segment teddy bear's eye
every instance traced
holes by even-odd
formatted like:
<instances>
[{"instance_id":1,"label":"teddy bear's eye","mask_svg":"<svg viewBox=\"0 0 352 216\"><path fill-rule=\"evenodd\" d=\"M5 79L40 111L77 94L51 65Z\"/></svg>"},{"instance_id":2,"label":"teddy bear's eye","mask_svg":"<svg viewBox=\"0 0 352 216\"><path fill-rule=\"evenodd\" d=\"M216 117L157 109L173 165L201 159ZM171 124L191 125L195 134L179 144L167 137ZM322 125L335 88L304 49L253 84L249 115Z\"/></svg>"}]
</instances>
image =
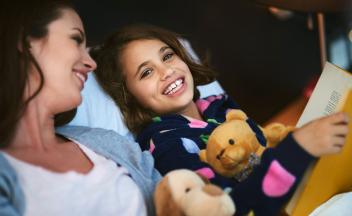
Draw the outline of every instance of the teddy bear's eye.
<instances>
[{"instance_id":1,"label":"teddy bear's eye","mask_svg":"<svg viewBox=\"0 0 352 216\"><path fill-rule=\"evenodd\" d=\"M233 139L229 139L228 141L230 145L236 144L235 143L235 141Z\"/></svg>"},{"instance_id":2,"label":"teddy bear's eye","mask_svg":"<svg viewBox=\"0 0 352 216\"><path fill-rule=\"evenodd\" d=\"M185 191L187 193L192 189L190 188L186 188Z\"/></svg>"}]
</instances>

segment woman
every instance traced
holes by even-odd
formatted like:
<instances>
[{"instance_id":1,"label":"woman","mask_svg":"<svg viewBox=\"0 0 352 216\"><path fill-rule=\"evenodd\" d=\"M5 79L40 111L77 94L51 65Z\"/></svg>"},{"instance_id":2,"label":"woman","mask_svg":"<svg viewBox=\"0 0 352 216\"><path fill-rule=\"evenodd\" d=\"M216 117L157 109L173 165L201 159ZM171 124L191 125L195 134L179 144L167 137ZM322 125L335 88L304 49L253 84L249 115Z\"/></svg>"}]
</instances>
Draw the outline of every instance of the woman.
<instances>
[{"instance_id":1,"label":"woman","mask_svg":"<svg viewBox=\"0 0 352 216\"><path fill-rule=\"evenodd\" d=\"M2 5L0 38L1 48L0 69L2 77L0 94L1 112L0 141L1 145L0 158L0 215L144 215L153 213L151 195L160 176L153 168L153 161L148 154L141 153L135 143L130 143L114 133L102 130L72 127L55 130L55 116L76 108L82 100L80 93L87 78L87 73L95 69L96 65L87 52L84 29L80 18L67 1L40 1L36 0Z\"/></svg>"}]
</instances>

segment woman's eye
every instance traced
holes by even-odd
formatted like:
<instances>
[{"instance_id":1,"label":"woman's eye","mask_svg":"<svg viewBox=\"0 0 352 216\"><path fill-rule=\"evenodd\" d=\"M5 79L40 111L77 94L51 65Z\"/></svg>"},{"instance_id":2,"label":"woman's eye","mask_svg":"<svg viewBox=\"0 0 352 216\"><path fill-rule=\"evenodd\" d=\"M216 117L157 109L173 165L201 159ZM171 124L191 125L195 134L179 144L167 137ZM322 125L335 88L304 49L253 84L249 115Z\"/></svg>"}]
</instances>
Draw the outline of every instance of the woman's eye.
<instances>
[{"instance_id":1,"label":"woman's eye","mask_svg":"<svg viewBox=\"0 0 352 216\"><path fill-rule=\"evenodd\" d=\"M147 69L143 71L142 71L140 79L142 79L148 76L152 71L151 69Z\"/></svg>"},{"instance_id":2,"label":"woman's eye","mask_svg":"<svg viewBox=\"0 0 352 216\"><path fill-rule=\"evenodd\" d=\"M79 45L83 43L83 40L81 36L73 36L72 39Z\"/></svg>"},{"instance_id":3,"label":"woman's eye","mask_svg":"<svg viewBox=\"0 0 352 216\"><path fill-rule=\"evenodd\" d=\"M165 56L164 54L163 61L166 61L172 58L174 54L175 53L167 53Z\"/></svg>"}]
</instances>

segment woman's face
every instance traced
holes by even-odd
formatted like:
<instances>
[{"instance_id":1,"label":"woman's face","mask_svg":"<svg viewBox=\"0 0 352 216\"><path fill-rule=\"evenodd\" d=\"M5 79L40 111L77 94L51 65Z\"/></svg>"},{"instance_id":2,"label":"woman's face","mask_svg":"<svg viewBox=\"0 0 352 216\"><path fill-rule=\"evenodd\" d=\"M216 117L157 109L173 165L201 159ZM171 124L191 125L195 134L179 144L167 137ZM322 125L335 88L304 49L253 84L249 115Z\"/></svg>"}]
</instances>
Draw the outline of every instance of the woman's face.
<instances>
[{"instance_id":1,"label":"woman's face","mask_svg":"<svg viewBox=\"0 0 352 216\"><path fill-rule=\"evenodd\" d=\"M120 61L125 78L127 87L129 91L137 100L141 105L159 114L172 113L178 113L182 114L189 106L193 102L194 86L192 75L188 67L174 52L169 46L159 40L149 39L151 40L138 40L130 42L123 50Z\"/></svg>"},{"instance_id":2,"label":"woman's face","mask_svg":"<svg viewBox=\"0 0 352 216\"><path fill-rule=\"evenodd\" d=\"M37 97L50 111L54 114L69 110L78 106L82 100L80 92L83 88L87 77L87 73L96 68L96 63L90 57L86 48L86 41L83 26L81 20L75 11L68 9L62 9L62 16L48 25L48 34L44 38L38 39L33 39L29 38L31 52L38 63L44 75L44 83L43 88ZM39 76L37 71L33 70L30 73L28 92L32 93L38 85L39 81Z\"/></svg>"}]
</instances>

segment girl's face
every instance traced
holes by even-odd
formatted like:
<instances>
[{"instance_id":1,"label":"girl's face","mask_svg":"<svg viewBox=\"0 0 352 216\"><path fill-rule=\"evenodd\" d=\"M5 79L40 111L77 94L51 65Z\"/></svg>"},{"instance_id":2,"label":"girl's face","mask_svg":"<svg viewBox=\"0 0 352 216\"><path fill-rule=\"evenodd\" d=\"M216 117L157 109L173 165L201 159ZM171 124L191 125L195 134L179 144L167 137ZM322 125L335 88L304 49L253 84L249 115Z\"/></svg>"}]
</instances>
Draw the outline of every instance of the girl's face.
<instances>
[{"instance_id":1,"label":"girl's face","mask_svg":"<svg viewBox=\"0 0 352 216\"><path fill-rule=\"evenodd\" d=\"M68 9L62 9L62 16L48 25L48 34L43 38L37 39L29 38L30 46L30 50L38 63L44 75L44 84L43 88L37 97L51 112L55 114L72 109L79 105L82 99L80 92L83 88L87 77L87 73L96 68L96 63L92 60L87 51L84 30L81 20L75 11ZM27 93L32 93L38 85L39 81L39 74L33 70L30 73L28 89Z\"/></svg>"},{"instance_id":2,"label":"girl's face","mask_svg":"<svg viewBox=\"0 0 352 216\"><path fill-rule=\"evenodd\" d=\"M127 87L129 91L137 100L141 105L159 114L172 113L177 113L181 114L193 103L194 85L192 75L188 67L174 52L168 45L159 40L153 39L139 40L130 42L124 49L120 61L125 78Z\"/></svg>"}]
</instances>

